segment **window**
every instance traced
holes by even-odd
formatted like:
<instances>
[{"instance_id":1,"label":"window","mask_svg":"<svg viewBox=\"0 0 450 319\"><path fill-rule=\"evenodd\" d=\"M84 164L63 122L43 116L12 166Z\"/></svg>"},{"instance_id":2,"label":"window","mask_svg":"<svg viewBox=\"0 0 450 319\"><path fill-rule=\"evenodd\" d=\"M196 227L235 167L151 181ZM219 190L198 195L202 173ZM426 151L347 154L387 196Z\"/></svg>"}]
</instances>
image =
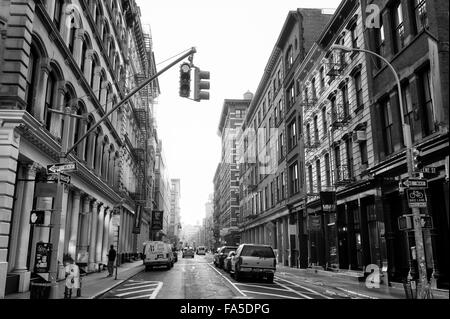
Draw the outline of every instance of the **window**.
<instances>
[{"instance_id":1,"label":"window","mask_svg":"<svg viewBox=\"0 0 450 319\"><path fill-rule=\"evenodd\" d=\"M316 114L313 119L314 133L314 142L317 144L319 144L319 138L318 121L318 117Z\"/></svg>"},{"instance_id":2,"label":"window","mask_svg":"<svg viewBox=\"0 0 450 319\"><path fill-rule=\"evenodd\" d=\"M336 109L336 97L334 96L330 99L331 107L331 120L332 124L338 121L338 113Z\"/></svg>"},{"instance_id":3,"label":"window","mask_svg":"<svg viewBox=\"0 0 450 319\"><path fill-rule=\"evenodd\" d=\"M311 145L312 144L311 137L310 127L310 123L307 123L306 126L307 143L307 145Z\"/></svg>"},{"instance_id":4,"label":"window","mask_svg":"<svg viewBox=\"0 0 450 319\"><path fill-rule=\"evenodd\" d=\"M50 108L54 108L53 104L54 102L54 96L56 93L56 87L57 83L56 78L53 73L50 73L49 78L48 76L46 91L45 103L44 116L45 122L45 126L48 131L50 131L51 125L51 119L52 115L51 111L47 110Z\"/></svg>"},{"instance_id":5,"label":"window","mask_svg":"<svg viewBox=\"0 0 450 319\"><path fill-rule=\"evenodd\" d=\"M411 134L411 141L414 142L415 123L414 118L414 112L412 102L412 100L409 83L407 83L402 87L403 94L404 116L405 117L404 121L409 125Z\"/></svg>"},{"instance_id":6,"label":"window","mask_svg":"<svg viewBox=\"0 0 450 319\"><path fill-rule=\"evenodd\" d=\"M320 78L320 88L322 91L325 87L325 82L324 67L321 67L319 72Z\"/></svg>"},{"instance_id":7,"label":"window","mask_svg":"<svg viewBox=\"0 0 450 319\"><path fill-rule=\"evenodd\" d=\"M271 206L272 208L275 204L274 195L274 182L273 180L270 184L270 194L271 202Z\"/></svg>"},{"instance_id":8,"label":"window","mask_svg":"<svg viewBox=\"0 0 450 319\"><path fill-rule=\"evenodd\" d=\"M297 135L296 122L295 120L291 122L288 127L289 139L289 149L290 149L294 148L297 144Z\"/></svg>"},{"instance_id":9,"label":"window","mask_svg":"<svg viewBox=\"0 0 450 319\"><path fill-rule=\"evenodd\" d=\"M330 162L330 156L327 152L324 157L325 161L325 170L326 186L331 186L331 176L330 167L331 169Z\"/></svg>"},{"instance_id":10,"label":"window","mask_svg":"<svg viewBox=\"0 0 450 319\"><path fill-rule=\"evenodd\" d=\"M354 82L356 94L356 103L357 109L362 108L363 106L363 91L361 79L361 73L359 70L354 76ZM347 104L348 102L348 95L347 97Z\"/></svg>"},{"instance_id":11,"label":"window","mask_svg":"<svg viewBox=\"0 0 450 319\"><path fill-rule=\"evenodd\" d=\"M427 11L426 0L414 0L414 7L416 22L416 29L418 33L424 29L427 29L429 25Z\"/></svg>"},{"instance_id":12,"label":"window","mask_svg":"<svg viewBox=\"0 0 450 319\"><path fill-rule=\"evenodd\" d=\"M96 56L93 56L92 63L91 76L90 81L90 85L93 90L95 90L94 85L94 80L96 69L99 64L97 60ZM94 91L94 94L98 93Z\"/></svg>"},{"instance_id":13,"label":"window","mask_svg":"<svg viewBox=\"0 0 450 319\"><path fill-rule=\"evenodd\" d=\"M405 39L403 17L402 6L401 2L398 2L393 8L392 15L393 13L393 31L395 47L395 52L399 51L404 47L405 43Z\"/></svg>"},{"instance_id":14,"label":"window","mask_svg":"<svg viewBox=\"0 0 450 319\"><path fill-rule=\"evenodd\" d=\"M434 109L432 97L432 89L431 85L432 85L430 77L430 70L428 67L426 70L422 71L420 75L419 74L420 80L420 95L419 102L421 110L422 120L422 130L423 136L427 136L435 132L436 130L434 123Z\"/></svg>"},{"instance_id":15,"label":"window","mask_svg":"<svg viewBox=\"0 0 450 319\"><path fill-rule=\"evenodd\" d=\"M274 108L274 122L276 127L277 123L277 119L278 121L277 115L278 117L278 108L276 105Z\"/></svg>"},{"instance_id":16,"label":"window","mask_svg":"<svg viewBox=\"0 0 450 319\"><path fill-rule=\"evenodd\" d=\"M38 60L38 55L36 50L33 46L30 51L29 61L28 66L28 70L26 79L25 98L26 103L27 101L26 111L31 114L32 114L33 106L34 90L36 83L36 79Z\"/></svg>"},{"instance_id":17,"label":"window","mask_svg":"<svg viewBox=\"0 0 450 319\"><path fill-rule=\"evenodd\" d=\"M281 188L280 183L280 179L278 175L276 178L276 192L277 202L279 202L281 198L280 197L280 190Z\"/></svg>"},{"instance_id":18,"label":"window","mask_svg":"<svg viewBox=\"0 0 450 319\"><path fill-rule=\"evenodd\" d=\"M295 102L295 97L294 84L291 84L288 89L287 92L287 106L289 110L294 104Z\"/></svg>"},{"instance_id":19,"label":"window","mask_svg":"<svg viewBox=\"0 0 450 319\"><path fill-rule=\"evenodd\" d=\"M278 150L279 158L280 160L284 158L284 136L282 132L279 136L279 141L278 145L279 149Z\"/></svg>"},{"instance_id":20,"label":"window","mask_svg":"<svg viewBox=\"0 0 450 319\"><path fill-rule=\"evenodd\" d=\"M361 141L359 144L360 153L361 157L361 164L363 165L367 165L368 163L367 143L367 141Z\"/></svg>"},{"instance_id":21,"label":"window","mask_svg":"<svg viewBox=\"0 0 450 319\"><path fill-rule=\"evenodd\" d=\"M355 22L350 28L351 40L353 49L354 48L358 48L357 41L358 43L357 28L357 23L355 20Z\"/></svg>"},{"instance_id":22,"label":"window","mask_svg":"<svg viewBox=\"0 0 450 319\"><path fill-rule=\"evenodd\" d=\"M92 140L90 136L86 138L86 144L84 152L84 160L87 161L88 161L88 155L92 146ZM86 123L86 132L90 130L92 126L92 120L88 120ZM90 163L87 164L90 165ZM95 139L94 142L95 144Z\"/></svg>"},{"instance_id":23,"label":"window","mask_svg":"<svg viewBox=\"0 0 450 319\"><path fill-rule=\"evenodd\" d=\"M78 141L79 139L84 133L83 129L84 125L84 121L78 118L74 118L75 124L73 135L74 137L73 143L72 145ZM74 153L78 155L78 156L83 155L86 153L82 151L79 155L79 150L82 143L81 143L74 149ZM83 111L83 107L84 106L80 105L79 106L76 113L78 116L82 116L84 112Z\"/></svg>"},{"instance_id":24,"label":"window","mask_svg":"<svg viewBox=\"0 0 450 319\"><path fill-rule=\"evenodd\" d=\"M287 51L286 56L286 70L288 70L292 67L293 63L293 51L292 46L290 46Z\"/></svg>"},{"instance_id":25,"label":"window","mask_svg":"<svg viewBox=\"0 0 450 319\"><path fill-rule=\"evenodd\" d=\"M326 114L326 107L323 107L321 111L322 120L323 132L324 138L326 138L328 130L328 126Z\"/></svg>"},{"instance_id":26,"label":"window","mask_svg":"<svg viewBox=\"0 0 450 319\"><path fill-rule=\"evenodd\" d=\"M383 117L382 121L383 125L383 132L384 150L386 155L387 155L391 154L394 150L393 145L393 123L391 105L390 101L387 98L381 105L381 109Z\"/></svg>"},{"instance_id":27,"label":"window","mask_svg":"<svg viewBox=\"0 0 450 319\"><path fill-rule=\"evenodd\" d=\"M85 41L82 41L81 59L80 69L84 74L85 68L85 62L87 51L87 46Z\"/></svg>"},{"instance_id":28,"label":"window","mask_svg":"<svg viewBox=\"0 0 450 319\"><path fill-rule=\"evenodd\" d=\"M340 147L341 146L337 145L334 148L335 162L336 180L337 181L341 180L340 179L341 164Z\"/></svg>"},{"instance_id":29,"label":"window","mask_svg":"<svg viewBox=\"0 0 450 319\"><path fill-rule=\"evenodd\" d=\"M62 6L63 8L64 0L56 0L55 2L54 17L53 21L56 26L58 30L60 30L61 26Z\"/></svg>"},{"instance_id":30,"label":"window","mask_svg":"<svg viewBox=\"0 0 450 319\"><path fill-rule=\"evenodd\" d=\"M75 19L76 18L72 17L70 25L69 35L68 46L69 49L72 54L74 53L75 41L75 36L77 28L76 29Z\"/></svg>"},{"instance_id":31,"label":"window","mask_svg":"<svg viewBox=\"0 0 450 319\"><path fill-rule=\"evenodd\" d=\"M285 199L287 194L286 193L286 176L285 172L282 172L281 175L281 193L282 199Z\"/></svg>"},{"instance_id":32,"label":"window","mask_svg":"<svg viewBox=\"0 0 450 319\"><path fill-rule=\"evenodd\" d=\"M299 183L298 164L296 163L292 164L289 169L290 185L290 189L291 195L296 194L299 192Z\"/></svg>"},{"instance_id":33,"label":"window","mask_svg":"<svg viewBox=\"0 0 450 319\"><path fill-rule=\"evenodd\" d=\"M316 160L316 173L317 187L317 191L320 192L321 190L321 176L320 159Z\"/></svg>"},{"instance_id":34,"label":"window","mask_svg":"<svg viewBox=\"0 0 450 319\"><path fill-rule=\"evenodd\" d=\"M313 178L312 165L309 165L308 168L308 175L309 189L309 193L312 194L314 193L313 184Z\"/></svg>"},{"instance_id":35,"label":"window","mask_svg":"<svg viewBox=\"0 0 450 319\"><path fill-rule=\"evenodd\" d=\"M266 102L263 102L262 106L263 114L266 114Z\"/></svg>"},{"instance_id":36,"label":"window","mask_svg":"<svg viewBox=\"0 0 450 319\"><path fill-rule=\"evenodd\" d=\"M348 88L347 84L346 84L341 87L342 100L343 104L343 114L344 118L350 117L349 116L350 113L349 108L350 108L349 105ZM358 100L358 97L357 98Z\"/></svg>"},{"instance_id":37,"label":"window","mask_svg":"<svg viewBox=\"0 0 450 319\"><path fill-rule=\"evenodd\" d=\"M307 106L309 103L309 95L308 88L305 84L304 91L304 104Z\"/></svg>"},{"instance_id":38,"label":"window","mask_svg":"<svg viewBox=\"0 0 450 319\"><path fill-rule=\"evenodd\" d=\"M280 89L282 81L281 74L281 70L278 70L277 75L278 86Z\"/></svg>"},{"instance_id":39,"label":"window","mask_svg":"<svg viewBox=\"0 0 450 319\"><path fill-rule=\"evenodd\" d=\"M380 24L380 28L373 28L374 36L374 42L375 46L374 51L380 55L384 57L386 53L385 50L385 30L384 28L382 19L380 13L380 17L379 22ZM382 60L378 58L375 58L375 64L376 68L381 68L382 64Z\"/></svg>"},{"instance_id":40,"label":"window","mask_svg":"<svg viewBox=\"0 0 450 319\"><path fill-rule=\"evenodd\" d=\"M279 108L279 119L282 120L284 111L283 108L283 102L281 98L278 104Z\"/></svg>"},{"instance_id":41,"label":"window","mask_svg":"<svg viewBox=\"0 0 450 319\"><path fill-rule=\"evenodd\" d=\"M351 138L348 138L345 142L346 151L347 163L347 176L348 178L352 178L353 176L354 167L353 162L354 164L353 156L352 143Z\"/></svg>"},{"instance_id":42,"label":"window","mask_svg":"<svg viewBox=\"0 0 450 319\"><path fill-rule=\"evenodd\" d=\"M314 100L318 99L317 98L316 89L316 82L314 76L311 81L312 98Z\"/></svg>"}]
</instances>

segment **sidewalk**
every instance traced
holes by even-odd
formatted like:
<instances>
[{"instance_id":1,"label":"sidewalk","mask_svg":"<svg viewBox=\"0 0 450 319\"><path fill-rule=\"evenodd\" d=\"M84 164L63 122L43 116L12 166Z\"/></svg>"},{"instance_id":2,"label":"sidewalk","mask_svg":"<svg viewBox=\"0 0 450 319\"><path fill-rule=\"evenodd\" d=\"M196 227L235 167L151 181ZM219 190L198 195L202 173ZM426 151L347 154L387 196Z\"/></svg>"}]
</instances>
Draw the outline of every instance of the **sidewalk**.
<instances>
[{"instance_id":1,"label":"sidewalk","mask_svg":"<svg viewBox=\"0 0 450 319\"><path fill-rule=\"evenodd\" d=\"M284 274L293 275L306 282L319 286L332 288L349 293L358 294L378 299L406 299L403 284L399 283L391 283L391 287L382 283L379 288L367 288L364 280L361 281L362 272L350 271L342 271L336 272L319 269L310 268L304 269L288 267L277 263L277 272L280 274ZM441 289L433 289L432 292L435 299L449 299L449 291Z\"/></svg>"},{"instance_id":2,"label":"sidewalk","mask_svg":"<svg viewBox=\"0 0 450 319\"><path fill-rule=\"evenodd\" d=\"M81 292L81 297L76 297L76 290L74 289L72 293L72 299L93 299L99 296L118 285L143 270L144 267L141 259L130 263L125 263L118 267L118 271L117 280L115 280L115 274L111 277L106 277L107 271L91 273L86 276L82 277ZM6 295L5 299L30 299L30 292L28 292ZM64 298L65 280L57 282L57 294L60 300Z\"/></svg>"}]
</instances>

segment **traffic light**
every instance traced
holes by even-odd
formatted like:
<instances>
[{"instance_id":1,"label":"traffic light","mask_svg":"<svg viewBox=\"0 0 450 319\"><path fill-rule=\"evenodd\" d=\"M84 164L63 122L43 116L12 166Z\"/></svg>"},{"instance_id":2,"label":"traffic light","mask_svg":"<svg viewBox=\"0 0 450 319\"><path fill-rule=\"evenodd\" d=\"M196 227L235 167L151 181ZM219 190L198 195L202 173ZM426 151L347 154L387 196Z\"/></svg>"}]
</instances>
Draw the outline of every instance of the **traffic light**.
<instances>
[{"instance_id":1,"label":"traffic light","mask_svg":"<svg viewBox=\"0 0 450 319\"><path fill-rule=\"evenodd\" d=\"M30 224L40 225L44 224L45 215L45 211L41 210L32 210L30 216Z\"/></svg>"},{"instance_id":2,"label":"traffic light","mask_svg":"<svg viewBox=\"0 0 450 319\"><path fill-rule=\"evenodd\" d=\"M189 63L183 63L180 67L180 88L179 93L180 97L182 97L189 98L190 94L191 71L191 67Z\"/></svg>"},{"instance_id":3,"label":"traffic light","mask_svg":"<svg viewBox=\"0 0 450 319\"><path fill-rule=\"evenodd\" d=\"M196 101L205 100L209 100L209 92L202 90L208 90L210 87L210 82L208 81L202 81L205 80L209 80L210 78L210 72L208 71L201 71L198 67L194 67L194 100Z\"/></svg>"},{"instance_id":4,"label":"traffic light","mask_svg":"<svg viewBox=\"0 0 450 319\"><path fill-rule=\"evenodd\" d=\"M413 171L419 171L423 168L422 159L420 152L417 148L412 148L411 153L413 165Z\"/></svg>"}]
</instances>

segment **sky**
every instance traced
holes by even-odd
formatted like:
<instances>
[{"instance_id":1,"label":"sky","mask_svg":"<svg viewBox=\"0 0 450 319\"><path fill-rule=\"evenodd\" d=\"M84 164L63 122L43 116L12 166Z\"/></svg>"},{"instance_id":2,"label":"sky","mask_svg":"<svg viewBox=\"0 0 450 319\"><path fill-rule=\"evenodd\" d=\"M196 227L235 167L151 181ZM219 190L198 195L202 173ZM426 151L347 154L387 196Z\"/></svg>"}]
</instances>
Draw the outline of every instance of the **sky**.
<instances>
[{"instance_id":1,"label":"sky","mask_svg":"<svg viewBox=\"0 0 450 319\"><path fill-rule=\"evenodd\" d=\"M197 224L205 217L205 204L213 190L213 177L221 156L221 141L217 131L224 99L241 99L246 91L256 91L265 67L289 11L298 8L316 8L333 9L338 7L340 0L230 0L226 1L210 0L136 0L141 9L141 20L143 25L150 25L157 69L160 70L175 59L164 62L168 59L193 47L197 50L193 60L194 64L202 70L210 72L210 99L197 102L179 97L179 64L173 67L159 77L161 93L155 106L156 119L158 127L158 138L162 139L162 143L170 178L179 178L181 182L181 221L185 224Z\"/></svg>"}]
</instances>

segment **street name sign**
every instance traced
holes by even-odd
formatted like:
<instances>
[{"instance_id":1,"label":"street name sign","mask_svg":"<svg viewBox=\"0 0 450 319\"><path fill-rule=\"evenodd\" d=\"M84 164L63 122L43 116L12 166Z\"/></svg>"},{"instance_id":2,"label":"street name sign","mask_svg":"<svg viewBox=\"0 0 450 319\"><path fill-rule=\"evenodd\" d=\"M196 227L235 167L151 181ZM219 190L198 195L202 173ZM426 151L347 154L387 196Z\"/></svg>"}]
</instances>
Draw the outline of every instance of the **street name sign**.
<instances>
[{"instance_id":1,"label":"street name sign","mask_svg":"<svg viewBox=\"0 0 450 319\"><path fill-rule=\"evenodd\" d=\"M77 170L77 166L75 162L71 162L67 163L59 163L48 165L47 166L47 172L50 173L58 173L62 172L73 171Z\"/></svg>"},{"instance_id":2,"label":"street name sign","mask_svg":"<svg viewBox=\"0 0 450 319\"><path fill-rule=\"evenodd\" d=\"M427 201L426 194L424 189L407 189L406 191L408 202L409 207L412 208L426 208L427 206Z\"/></svg>"},{"instance_id":3,"label":"street name sign","mask_svg":"<svg viewBox=\"0 0 450 319\"><path fill-rule=\"evenodd\" d=\"M424 179L418 179L410 178L403 181L402 180L401 186L406 188L415 189L423 189L428 188L428 181Z\"/></svg>"},{"instance_id":4,"label":"street name sign","mask_svg":"<svg viewBox=\"0 0 450 319\"><path fill-rule=\"evenodd\" d=\"M53 173L47 176L47 182L53 182L57 183L59 177L59 182L66 184L70 184L71 180L71 177L68 175L63 173L55 174Z\"/></svg>"}]
</instances>

